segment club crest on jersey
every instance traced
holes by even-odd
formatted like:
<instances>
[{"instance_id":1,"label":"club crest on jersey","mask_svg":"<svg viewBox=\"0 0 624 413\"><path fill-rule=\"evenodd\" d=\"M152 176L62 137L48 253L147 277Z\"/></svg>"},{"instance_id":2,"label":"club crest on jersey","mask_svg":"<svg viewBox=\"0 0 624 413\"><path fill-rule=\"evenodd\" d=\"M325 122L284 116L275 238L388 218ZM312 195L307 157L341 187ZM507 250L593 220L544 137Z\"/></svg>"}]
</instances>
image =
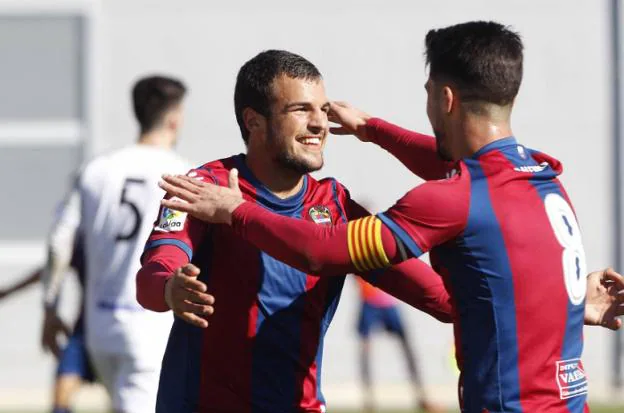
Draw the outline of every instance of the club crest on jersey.
<instances>
[{"instance_id":1,"label":"club crest on jersey","mask_svg":"<svg viewBox=\"0 0 624 413\"><path fill-rule=\"evenodd\" d=\"M331 225L332 223L330 209L325 206L320 205L311 207L309 211L309 215L313 221L317 224L324 225Z\"/></svg>"},{"instance_id":2,"label":"club crest on jersey","mask_svg":"<svg viewBox=\"0 0 624 413\"><path fill-rule=\"evenodd\" d=\"M159 218L159 222L155 230L159 231L168 232L177 232L182 230L187 216L187 213L175 210L165 207L163 207Z\"/></svg>"},{"instance_id":3,"label":"club crest on jersey","mask_svg":"<svg viewBox=\"0 0 624 413\"><path fill-rule=\"evenodd\" d=\"M581 395L587 394L588 388L587 377L580 359L569 359L569 360L556 361L557 375L557 383L560 390L560 399L566 399Z\"/></svg>"}]
</instances>

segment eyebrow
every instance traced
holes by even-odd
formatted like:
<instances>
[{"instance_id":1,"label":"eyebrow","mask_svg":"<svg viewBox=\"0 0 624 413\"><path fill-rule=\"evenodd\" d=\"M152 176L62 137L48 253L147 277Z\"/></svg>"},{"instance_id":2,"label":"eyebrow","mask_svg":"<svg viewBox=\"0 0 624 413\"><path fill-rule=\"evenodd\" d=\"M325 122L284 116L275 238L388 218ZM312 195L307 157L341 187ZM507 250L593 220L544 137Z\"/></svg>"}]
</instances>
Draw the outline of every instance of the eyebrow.
<instances>
[{"instance_id":1,"label":"eyebrow","mask_svg":"<svg viewBox=\"0 0 624 413\"><path fill-rule=\"evenodd\" d=\"M302 101L298 102L293 102L286 105L285 108L288 109L293 108L291 107L302 106L308 107L312 106L312 103L305 101ZM326 102L320 107L322 108L326 108L330 106L330 102Z\"/></svg>"}]
</instances>

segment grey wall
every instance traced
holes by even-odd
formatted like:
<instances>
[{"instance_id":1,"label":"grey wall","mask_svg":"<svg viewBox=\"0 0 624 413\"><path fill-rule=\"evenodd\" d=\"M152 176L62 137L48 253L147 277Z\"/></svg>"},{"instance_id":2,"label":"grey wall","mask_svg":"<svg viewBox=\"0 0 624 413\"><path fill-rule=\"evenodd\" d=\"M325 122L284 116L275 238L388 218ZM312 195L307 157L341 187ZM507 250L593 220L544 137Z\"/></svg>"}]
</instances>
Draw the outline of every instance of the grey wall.
<instances>
[{"instance_id":1,"label":"grey wall","mask_svg":"<svg viewBox=\"0 0 624 413\"><path fill-rule=\"evenodd\" d=\"M525 78L517 103L513 124L516 136L526 144L558 157L566 167L563 180L575 205L584 234L589 268L599 268L611 264L611 193L609 41L607 0L576 1L551 0L539 2L486 0L419 2L410 1L322 0L311 3L272 1L207 2L195 0L173 3L163 0L104 1L99 23L97 66L99 71L96 141L91 142L93 154L132 142L138 131L130 114L129 89L135 78L146 73L162 72L181 76L192 89L187 102L187 120L179 146L180 152L197 164L244 151L234 118L232 96L236 72L242 63L264 48L284 48L302 54L314 62L324 74L329 97L349 101L373 114L426 133L430 131L425 112L423 40L428 29L473 19L494 19L511 25L522 33L526 48ZM370 145L359 144L351 137L334 137L326 149L326 166L319 176L333 175L347 185L356 199L366 199L376 210L384 209L418 181L387 154ZM330 404L357 401L357 344L354 337L356 301L355 285L349 283L326 342L323 380ZM450 361L452 337L450 329L419 313L403 307L412 335L422 357L426 380L438 396L454 403L455 376ZM395 400L407 401L410 395L403 390L406 376L396 344L383 337L374 343L376 379ZM599 329L586 329L585 365L591 379L591 396L597 398L604 396L608 377L607 334ZM30 344L24 351L6 345L0 339L0 366L5 358L19 358L34 377L41 377L38 350ZM39 318L36 310L37 298L33 292L20 298L33 306L21 316L26 324ZM35 340L35 327L14 338L29 343ZM6 310L0 314L0 332L14 320ZM8 386L9 371L0 368L0 386ZM36 384L43 386L46 381L44 376Z\"/></svg>"}]
</instances>

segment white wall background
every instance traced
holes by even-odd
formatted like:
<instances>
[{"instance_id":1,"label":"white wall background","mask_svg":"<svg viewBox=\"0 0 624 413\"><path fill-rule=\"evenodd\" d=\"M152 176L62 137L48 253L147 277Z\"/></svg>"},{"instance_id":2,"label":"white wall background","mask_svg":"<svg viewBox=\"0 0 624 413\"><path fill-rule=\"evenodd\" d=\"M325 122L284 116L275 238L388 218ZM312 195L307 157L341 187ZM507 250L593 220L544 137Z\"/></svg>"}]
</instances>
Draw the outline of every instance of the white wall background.
<instances>
[{"instance_id":1,"label":"white wall background","mask_svg":"<svg viewBox=\"0 0 624 413\"><path fill-rule=\"evenodd\" d=\"M248 0L221 2L194 0L107 0L95 6L93 141L88 143L92 154L131 143L138 132L131 114L129 88L139 75L161 72L181 77L191 89L186 106L187 121L180 140L179 151L197 164L244 151L233 112L233 88L238 67L261 50L280 47L301 54L316 64L324 75L329 97L349 101L370 113L423 132L430 132L425 112L423 41L428 29L474 19L492 19L511 25L522 34L526 48L524 81L516 106L513 126L519 141L558 157L566 167L563 180L579 214L590 269L612 264L611 115L609 12L607 0L525 2L520 0L448 0L431 2L351 0L302 3L284 1L258 2ZM38 337L40 317L38 292L30 291L0 306L0 403L44 402L53 364L38 351ZM319 176L333 175L343 182L357 199L366 199L377 210L384 209L418 181L389 156L371 145L358 144L352 137L335 137L327 144L326 166ZM357 403L357 343L354 336L357 296L354 284L348 283L326 342L323 380L330 405ZM450 360L452 337L450 328L405 307L403 311L420 354L426 382L437 397L455 405L455 377ZM374 342L374 373L384 390L378 395L388 403L407 404L411 398L405 387L407 375L395 343L383 336ZM590 377L591 398L606 398L610 365L610 334L593 327L586 329L585 365ZM19 277L18 270L31 264L22 262L6 268L2 283ZM36 394L23 402L23 394Z\"/></svg>"}]
</instances>

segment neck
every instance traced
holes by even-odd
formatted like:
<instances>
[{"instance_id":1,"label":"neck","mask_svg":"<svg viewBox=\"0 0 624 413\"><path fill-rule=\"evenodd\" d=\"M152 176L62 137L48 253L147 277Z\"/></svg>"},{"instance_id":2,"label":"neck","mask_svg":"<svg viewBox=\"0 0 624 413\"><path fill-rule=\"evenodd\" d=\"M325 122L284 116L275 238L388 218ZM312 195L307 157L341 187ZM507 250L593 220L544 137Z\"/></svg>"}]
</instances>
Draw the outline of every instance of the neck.
<instances>
[{"instance_id":1,"label":"neck","mask_svg":"<svg viewBox=\"0 0 624 413\"><path fill-rule=\"evenodd\" d=\"M266 155L262 156L256 155L255 151L248 151L246 158L246 165L252 172L257 179L275 195L280 198L284 199L296 194L300 191L303 185L303 175L281 166L271 159L267 159Z\"/></svg>"},{"instance_id":2,"label":"neck","mask_svg":"<svg viewBox=\"0 0 624 413\"><path fill-rule=\"evenodd\" d=\"M458 142L463 142L464 146L461 150L460 158L469 157L473 155L485 146L493 142L513 135L508 117L504 119L494 119L491 117L468 114L463 118L458 131L459 137Z\"/></svg>"},{"instance_id":3,"label":"neck","mask_svg":"<svg viewBox=\"0 0 624 413\"><path fill-rule=\"evenodd\" d=\"M157 147L165 149L171 149L175 140L171 131L164 129L158 129L151 131L147 132L140 135L138 140L138 144Z\"/></svg>"}]
</instances>

